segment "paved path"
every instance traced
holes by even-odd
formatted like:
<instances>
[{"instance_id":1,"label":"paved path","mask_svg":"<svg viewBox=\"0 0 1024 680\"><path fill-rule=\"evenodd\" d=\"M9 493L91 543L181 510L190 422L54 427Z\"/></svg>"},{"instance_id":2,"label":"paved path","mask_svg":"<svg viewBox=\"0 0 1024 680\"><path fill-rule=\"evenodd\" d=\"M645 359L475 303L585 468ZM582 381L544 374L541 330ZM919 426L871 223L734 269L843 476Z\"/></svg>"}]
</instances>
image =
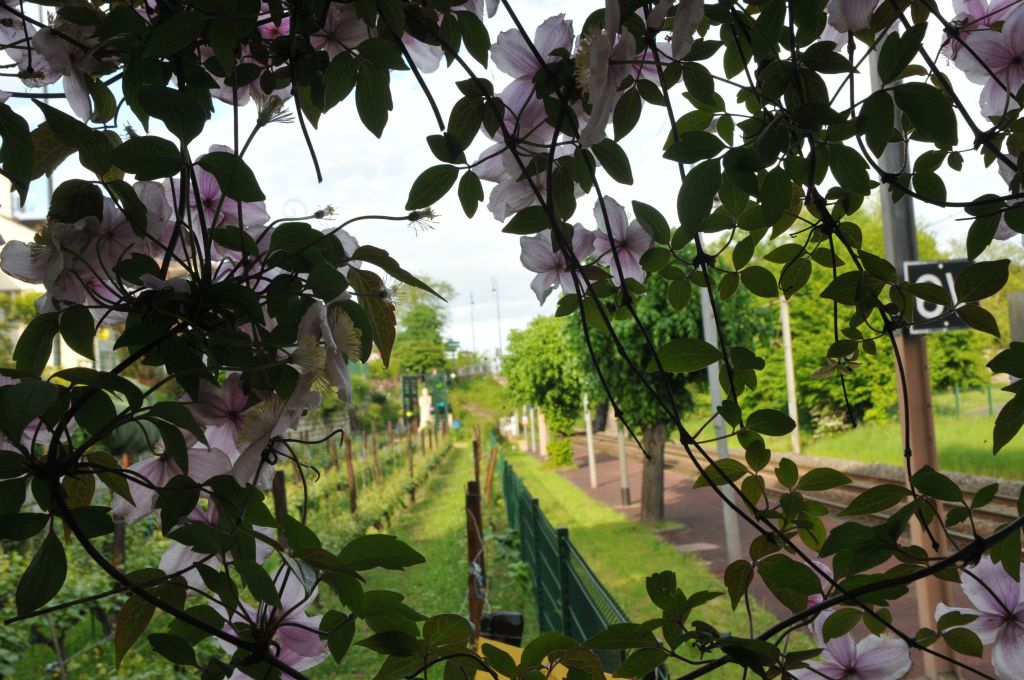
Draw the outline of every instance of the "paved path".
<instances>
[{"instance_id":1,"label":"paved path","mask_svg":"<svg viewBox=\"0 0 1024 680\"><path fill-rule=\"evenodd\" d=\"M659 531L661 537L682 552L695 552L706 560L711 571L720 578L729 562L725 547L723 505L710 489L693 489L694 478L672 470L665 470L665 487L666 528ZM629 458L627 467L632 503L624 507L621 502L617 449L610 443L598 441L595 446L598 487L591 489L584 436L576 436L574 440L574 468L559 469L560 474L596 499L614 508L633 521L639 521L642 462ZM919 629L916 608L910 596L901 599L892 612L896 626L912 634ZM755 579L752 592L761 605L778 617L791 613L774 599L759 579ZM741 541L744 551L757 534L752 526L740 520ZM984 672L992 673L988 660L969 659L970 663ZM908 678L923 677L919 656L914 653L915 666ZM954 584L954 603L963 607L968 604ZM826 526L834 526L835 520L828 520Z\"/></svg>"}]
</instances>

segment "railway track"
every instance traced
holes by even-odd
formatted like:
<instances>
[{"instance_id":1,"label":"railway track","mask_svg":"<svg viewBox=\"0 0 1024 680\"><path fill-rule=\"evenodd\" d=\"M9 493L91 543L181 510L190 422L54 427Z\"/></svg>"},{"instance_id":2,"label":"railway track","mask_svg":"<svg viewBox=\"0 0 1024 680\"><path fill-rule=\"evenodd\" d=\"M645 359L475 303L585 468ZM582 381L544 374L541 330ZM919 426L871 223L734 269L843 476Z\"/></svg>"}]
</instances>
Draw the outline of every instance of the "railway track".
<instances>
[{"instance_id":1,"label":"railway track","mask_svg":"<svg viewBox=\"0 0 1024 680\"><path fill-rule=\"evenodd\" d=\"M800 491L804 496L824 504L833 516L848 506L851 500L863 492L880 484L905 484L905 474L902 467L895 465L867 464L835 459L787 455L796 465L801 477L811 469L828 466L836 469L851 479L848 484L826 491ZM984 477L970 476L946 472L963 490L965 502L970 505L977 491L992 483L999 483L999 490L991 502L984 507L973 511L976 530L982 534L987 534L1017 517L1017 500L1022 486L1020 482ZM666 467L695 478L698 471L680 444L667 443L665 453ZM597 450L617 455L619 442L613 434L595 433L595 446ZM775 466L770 462L763 474L768 494L776 497L786 492L785 488L778 484L773 471ZM968 522L949 530L951 536L959 540L969 541L973 539ZM627 455L638 460L643 454L634 442L627 441ZM860 517L881 523L890 516L890 512L880 512ZM745 462L742 453L737 451L731 456L740 462ZM578 434L576 441L578 445L585 446L585 438ZM773 454L773 461L784 456Z\"/></svg>"}]
</instances>

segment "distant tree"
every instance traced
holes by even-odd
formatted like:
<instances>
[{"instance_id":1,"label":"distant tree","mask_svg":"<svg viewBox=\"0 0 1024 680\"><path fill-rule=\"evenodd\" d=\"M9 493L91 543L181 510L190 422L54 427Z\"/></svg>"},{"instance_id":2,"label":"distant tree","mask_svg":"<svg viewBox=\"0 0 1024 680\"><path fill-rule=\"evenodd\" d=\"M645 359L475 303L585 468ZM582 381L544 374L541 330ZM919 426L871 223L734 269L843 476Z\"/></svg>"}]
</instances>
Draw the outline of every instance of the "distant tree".
<instances>
[{"instance_id":1,"label":"distant tree","mask_svg":"<svg viewBox=\"0 0 1024 680\"><path fill-rule=\"evenodd\" d=\"M455 288L451 283L426 276L420 276L419 278L445 299L442 299L428 292L412 286L402 285L399 290L396 302L396 314L399 325L403 323L405 316L410 312L420 306L427 306L437 311L439 316L446 323L448 319L449 304L456 295Z\"/></svg>"},{"instance_id":2,"label":"distant tree","mask_svg":"<svg viewBox=\"0 0 1024 680\"><path fill-rule=\"evenodd\" d=\"M417 375L424 373L432 369L444 369L446 362L442 333L445 325L445 319L442 313L433 305L422 303L411 307L403 314L400 324L400 330L397 334L392 358L402 372Z\"/></svg>"},{"instance_id":3,"label":"distant tree","mask_svg":"<svg viewBox=\"0 0 1024 680\"><path fill-rule=\"evenodd\" d=\"M672 424L663 406L673 404L679 419L694 405L691 389L706 383L706 371L665 374L672 376L667 381L652 374L649 383L657 396L653 396L627 361L621 357L608 334L591 327L590 338L594 356L620 411L626 414L627 424L639 432L645 453L641 495L641 519L647 523L664 520L664 447ZM647 278L645 295L636 297L634 303L637 315L650 335L650 345L639 327L629 318L613 320L612 324L634 366L643 372L656 360L650 346L660 347L673 340L684 338L700 338L702 333L699 288L682 281L671 282L660 276ZM767 319L764 311L744 289L721 302L721 315L726 321L723 331L728 345L748 344L754 336L764 333L767 327ZM577 359L590 393L603 397L604 391L593 364L583 332L577 323L571 336Z\"/></svg>"},{"instance_id":4,"label":"distant tree","mask_svg":"<svg viewBox=\"0 0 1024 680\"><path fill-rule=\"evenodd\" d=\"M560 465L572 463L571 433L581 406L582 377L570 338L569 327L576 326L572 321L558 317L539 317L530 322L526 329L511 331L501 370L508 381L510 390L519 403L535 404L544 411L546 423L553 435L548 447L549 459Z\"/></svg>"}]
</instances>

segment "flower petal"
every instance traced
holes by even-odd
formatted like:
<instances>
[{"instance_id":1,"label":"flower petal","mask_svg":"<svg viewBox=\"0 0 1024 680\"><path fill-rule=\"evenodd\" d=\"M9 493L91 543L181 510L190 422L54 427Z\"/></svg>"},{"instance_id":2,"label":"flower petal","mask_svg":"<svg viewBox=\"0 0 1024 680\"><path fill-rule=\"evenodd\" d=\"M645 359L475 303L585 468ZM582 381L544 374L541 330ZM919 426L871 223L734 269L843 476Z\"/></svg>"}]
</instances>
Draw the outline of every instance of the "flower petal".
<instances>
[{"instance_id":1,"label":"flower petal","mask_svg":"<svg viewBox=\"0 0 1024 680\"><path fill-rule=\"evenodd\" d=\"M856 670L857 676L865 680L898 680L908 673L912 664L907 644L900 640L874 635L870 635L857 643L856 652Z\"/></svg>"},{"instance_id":2,"label":"flower petal","mask_svg":"<svg viewBox=\"0 0 1024 680\"><path fill-rule=\"evenodd\" d=\"M1016 609L1021 597L1020 584L1009 575L1001 565L995 563L987 556L983 556L976 566L966 569L967 573L961 576L962 589L973 605L982 612L998 615L1003 615Z\"/></svg>"}]
</instances>

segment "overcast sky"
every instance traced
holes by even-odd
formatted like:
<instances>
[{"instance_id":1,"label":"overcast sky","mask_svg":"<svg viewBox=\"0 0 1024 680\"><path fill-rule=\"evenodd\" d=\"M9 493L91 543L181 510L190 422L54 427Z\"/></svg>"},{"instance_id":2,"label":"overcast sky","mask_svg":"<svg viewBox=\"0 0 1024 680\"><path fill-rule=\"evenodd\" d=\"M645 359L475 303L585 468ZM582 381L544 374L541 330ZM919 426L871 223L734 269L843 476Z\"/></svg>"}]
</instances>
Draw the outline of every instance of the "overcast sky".
<instances>
[{"instance_id":1,"label":"overcast sky","mask_svg":"<svg viewBox=\"0 0 1024 680\"><path fill-rule=\"evenodd\" d=\"M266 193L271 217L299 217L331 204L340 220L371 214L402 215L409 186L421 171L437 163L425 144L425 137L438 131L424 96L409 73L393 77L394 110L381 141L364 129L356 114L353 96L322 118L318 130L310 130L326 181L318 185L298 125L273 125L258 135L246 157ZM349 228L359 241L385 248L412 272L450 282L458 292L449 305L451 322L447 333L465 348L493 354L499 339L496 303L500 300L502 334L525 325L536 315L554 311L555 294L542 309L528 286L533 275L520 266L518 237L504 234L483 204L472 220L465 217L453 191L435 207L439 215L432 230L415 230L398 222L366 221ZM669 129L664 109L648 106L639 126L624 145L631 154L635 184L629 188L604 178L603 190L627 207L634 198L653 204L673 222L679 179L673 164L661 158L661 147ZM604 3L575 0L561 3L534 0L516 3L525 26L537 26L557 9L566 13L578 31L587 15ZM950 198L972 198L984 192L1002 190L996 173L969 159L963 173L950 182ZM962 240L967 224L957 221L962 212L918 207L918 221L931 229L941 241ZM442 68L426 78L445 115L459 95L452 83L465 77L457 65L450 69ZM195 156L214 143L231 143L231 119L225 106L193 146ZM45 190L36 186L25 208L25 215L38 216L45 212ZM592 198L582 198L574 219L593 229ZM956 78L957 89L969 104L976 102L979 89L962 78ZM488 24L492 40L512 23L501 10ZM492 66L478 71L492 77L500 89L506 78ZM243 136L247 134L254 112L252 105L242 110ZM19 102L18 110L37 121L33 106ZM677 116L687 111L678 90L674 95ZM75 168L70 163L61 175L70 176ZM963 129L960 141L967 142L971 136ZM931 31L930 42L939 40L938 31ZM474 159L481 142L467 154Z\"/></svg>"}]
</instances>

